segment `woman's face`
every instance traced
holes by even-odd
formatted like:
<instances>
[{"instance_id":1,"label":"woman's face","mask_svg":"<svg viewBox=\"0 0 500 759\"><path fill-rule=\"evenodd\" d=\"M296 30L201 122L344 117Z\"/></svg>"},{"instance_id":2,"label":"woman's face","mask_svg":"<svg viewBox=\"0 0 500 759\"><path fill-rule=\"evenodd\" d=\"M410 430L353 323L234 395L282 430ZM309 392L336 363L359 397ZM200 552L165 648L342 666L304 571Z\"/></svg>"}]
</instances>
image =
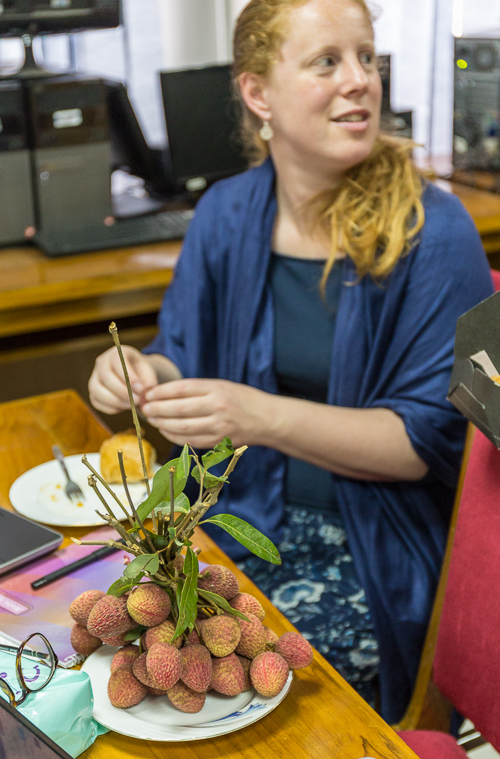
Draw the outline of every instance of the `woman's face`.
<instances>
[{"instance_id":1,"label":"woman's face","mask_svg":"<svg viewBox=\"0 0 500 759\"><path fill-rule=\"evenodd\" d=\"M274 132L271 148L272 152L287 160L298 161L307 168L339 177L348 169L364 160L370 153L379 130L381 83L376 62L371 24L360 6L352 0L310 0L305 4L290 10L287 18L287 35L278 58L263 89L263 95L269 110L269 120Z\"/></svg>"}]
</instances>

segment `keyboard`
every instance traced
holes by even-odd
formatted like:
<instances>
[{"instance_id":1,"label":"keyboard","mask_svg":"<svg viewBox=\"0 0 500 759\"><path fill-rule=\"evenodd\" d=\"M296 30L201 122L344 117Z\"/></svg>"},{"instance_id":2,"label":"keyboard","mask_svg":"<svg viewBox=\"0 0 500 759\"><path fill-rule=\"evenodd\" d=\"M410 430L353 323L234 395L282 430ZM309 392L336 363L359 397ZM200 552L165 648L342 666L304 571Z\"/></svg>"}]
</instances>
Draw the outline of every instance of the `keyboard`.
<instances>
[{"instance_id":1,"label":"keyboard","mask_svg":"<svg viewBox=\"0 0 500 759\"><path fill-rule=\"evenodd\" d=\"M119 219L109 227L104 225L97 227L79 228L71 232L65 229L63 233L57 234L50 232L38 231L32 241L41 248L48 256L60 256L68 254L102 250L118 247L124 247L156 242L182 239L194 214L194 209L163 211L152 215Z\"/></svg>"}]
</instances>

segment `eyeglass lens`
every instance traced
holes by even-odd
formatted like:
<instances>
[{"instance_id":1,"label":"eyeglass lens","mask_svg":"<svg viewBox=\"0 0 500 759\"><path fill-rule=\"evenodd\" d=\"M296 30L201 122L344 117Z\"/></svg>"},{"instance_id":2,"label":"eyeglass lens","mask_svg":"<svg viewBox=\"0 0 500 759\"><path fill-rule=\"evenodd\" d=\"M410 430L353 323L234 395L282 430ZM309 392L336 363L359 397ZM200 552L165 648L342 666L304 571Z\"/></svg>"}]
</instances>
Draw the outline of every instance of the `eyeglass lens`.
<instances>
[{"instance_id":1,"label":"eyeglass lens","mask_svg":"<svg viewBox=\"0 0 500 759\"><path fill-rule=\"evenodd\" d=\"M37 634L26 640L21 651L20 669L19 673L23 682L21 683L26 690L31 691L37 691L44 687L50 679L55 669L56 664L53 653L50 647L42 636Z\"/></svg>"}]
</instances>

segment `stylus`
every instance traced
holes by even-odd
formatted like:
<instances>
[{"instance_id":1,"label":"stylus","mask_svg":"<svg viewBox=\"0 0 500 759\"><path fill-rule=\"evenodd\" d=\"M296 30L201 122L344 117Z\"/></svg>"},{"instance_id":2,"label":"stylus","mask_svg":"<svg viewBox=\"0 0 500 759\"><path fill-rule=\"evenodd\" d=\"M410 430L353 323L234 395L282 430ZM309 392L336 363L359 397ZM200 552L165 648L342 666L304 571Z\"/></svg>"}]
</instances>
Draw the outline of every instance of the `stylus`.
<instances>
[{"instance_id":1,"label":"stylus","mask_svg":"<svg viewBox=\"0 0 500 759\"><path fill-rule=\"evenodd\" d=\"M110 555L119 549L112 547L105 546L72 563L62 567L55 571L38 579L31 583L31 588L35 590L39 589L86 566ZM116 541L122 543L123 539Z\"/></svg>"}]
</instances>

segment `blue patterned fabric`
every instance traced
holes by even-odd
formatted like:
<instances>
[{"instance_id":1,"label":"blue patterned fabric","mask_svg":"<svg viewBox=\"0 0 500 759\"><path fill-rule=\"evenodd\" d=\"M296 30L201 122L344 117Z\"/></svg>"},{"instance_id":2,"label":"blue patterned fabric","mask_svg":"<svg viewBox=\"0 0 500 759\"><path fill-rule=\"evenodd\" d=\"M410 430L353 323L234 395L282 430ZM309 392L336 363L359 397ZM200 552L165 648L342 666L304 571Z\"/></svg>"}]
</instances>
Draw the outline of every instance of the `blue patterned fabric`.
<instances>
[{"instance_id":1,"label":"blue patterned fabric","mask_svg":"<svg viewBox=\"0 0 500 759\"><path fill-rule=\"evenodd\" d=\"M406 708L415 678L440 569L463 448L466 421L446 398L454 357L454 336L457 317L493 293L490 269L475 225L457 198L429 184L424 191L425 224L411 253L402 257L389 277L382 284L367 276L359 280L352 260L344 259L343 282L332 348L332 361L327 403L348 408L389 408L402 418L412 445L429 468L428 476L417 482L364 481L332 475L353 559L368 601L379 644L381 713L388 722L398 722ZM147 350L167 356L177 365L184 377L216 377L253 386L271 394L277 392L274 358L274 312L268 277L276 204L274 166L269 159L263 165L214 185L200 201L187 234L172 284L167 290L159 318L159 334ZM211 513L231 513L250 522L277 543L282 539L285 516L285 456L273 449L254 445L247 452ZM234 560L245 560L247 552L226 533L213 526L207 531Z\"/></svg>"},{"instance_id":2,"label":"blue patterned fabric","mask_svg":"<svg viewBox=\"0 0 500 759\"><path fill-rule=\"evenodd\" d=\"M335 511L329 514L289 505L285 509L283 540L277 546L282 559L282 565L273 565L253 555L238 565L274 604L310 642L373 707L376 703L379 658L377 641L365 594L355 568L340 514Z\"/></svg>"}]
</instances>

